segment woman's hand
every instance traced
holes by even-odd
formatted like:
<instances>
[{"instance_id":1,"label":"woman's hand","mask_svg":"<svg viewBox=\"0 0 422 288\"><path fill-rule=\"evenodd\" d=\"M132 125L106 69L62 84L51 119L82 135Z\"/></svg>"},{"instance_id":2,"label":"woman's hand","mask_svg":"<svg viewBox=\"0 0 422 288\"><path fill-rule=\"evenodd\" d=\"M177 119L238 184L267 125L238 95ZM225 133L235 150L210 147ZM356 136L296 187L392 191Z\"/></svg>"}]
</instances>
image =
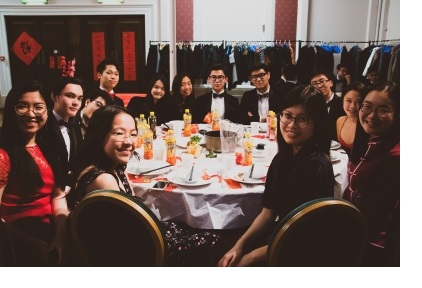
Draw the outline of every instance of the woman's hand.
<instances>
[{"instance_id":1,"label":"woman's hand","mask_svg":"<svg viewBox=\"0 0 422 288\"><path fill-rule=\"evenodd\" d=\"M242 259L243 255L242 249L238 248L235 246L221 258L217 265L220 267L228 267L237 266L237 265L241 259Z\"/></svg>"},{"instance_id":2,"label":"woman's hand","mask_svg":"<svg viewBox=\"0 0 422 288\"><path fill-rule=\"evenodd\" d=\"M65 261L66 238L66 234L61 232L56 232L56 233L50 245L49 253L51 261L52 261L51 265L59 266L63 265Z\"/></svg>"}]
</instances>

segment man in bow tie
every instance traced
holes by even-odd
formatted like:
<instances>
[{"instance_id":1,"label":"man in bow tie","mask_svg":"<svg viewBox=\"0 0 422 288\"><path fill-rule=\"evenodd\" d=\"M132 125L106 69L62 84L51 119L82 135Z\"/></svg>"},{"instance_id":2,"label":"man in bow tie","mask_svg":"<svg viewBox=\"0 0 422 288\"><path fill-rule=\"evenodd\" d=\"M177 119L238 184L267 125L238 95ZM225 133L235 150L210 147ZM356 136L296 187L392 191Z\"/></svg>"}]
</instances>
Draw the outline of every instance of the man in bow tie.
<instances>
[{"instance_id":1,"label":"man in bow tie","mask_svg":"<svg viewBox=\"0 0 422 288\"><path fill-rule=\"evenodd\" d=\"M226 68L220 64L214 64L209 69L209 75L208 80L212 87L212 91L200 96L196 99L195 108L196 113L193 117L195 123L204 123L205 116L216 108L218 109L221 119L226 119L239 124L239 102L237 98L225 92L225 86L228 80Z\"/></svg>"},{"instance_id":2,"label":"man in bow tie","mask_svg":"<svg viewBox=\"0 0 422 288\"><path fill-rule=\"evenodd\" d=\"M270 110L277 112L278 102L273 89L271 89L269 82L271 76L269 68L266 64L260 63L253 64L249 71L249 77L251 84L257 88L245 92L242 97L240 105L241 120L242 124L249 125L253 122L266 122L267 116Z\"/></svg>"},{"instance_id":3,"label":"man in bow tie","mask_svg":"<svg viewBox=\"0 0 422 288\"><path fill-rule=\"evenodd\" d=\"M311 82L310 84L316 88L323 95L327 105L327 109L330 121L329 120L331 140L338 141L337 133L336 128L336 122L339 117L345 115L341 98L333 92L333 88L334 82L333 83L334 76L331 72L324 70L314 71L311 75Z\"/></svg>"},{"instance_id":4,"label":"man in bow tie","mask_svg":"<svg viewBox=\"0 0 422 288\"><path fill-rule=\"evenodd\" d=\"M49 111L47 125L49 133L49 141L52 141L58 149L58 157L66 186L72 187L74 182L73 173L75 166L76 155L78 150L82 143L82 136L80 130L74 125L70 119L75 116L79 109L80 109L83 97L83 89L82 82L79 78L65 77L60 77L51 83L51 98L53 102L53 107L51 111Z\"/></svg>"},{"instance_id":5,"label":"man in bow tie","mask_svg":"<svg viewBox=\"0 0 422 288\"><path fill-rule=\"evenodd\" d=\"M119 73L120 69L119 65L116 60L110 58L106 58L97 65L97 76L100 81L100 85L99 88L109 93L114 102L114 104L119 106L124 107L124 103L122 99L115 95L114 89L117 85L119 81Z\"/></svg>"}]
</instances>

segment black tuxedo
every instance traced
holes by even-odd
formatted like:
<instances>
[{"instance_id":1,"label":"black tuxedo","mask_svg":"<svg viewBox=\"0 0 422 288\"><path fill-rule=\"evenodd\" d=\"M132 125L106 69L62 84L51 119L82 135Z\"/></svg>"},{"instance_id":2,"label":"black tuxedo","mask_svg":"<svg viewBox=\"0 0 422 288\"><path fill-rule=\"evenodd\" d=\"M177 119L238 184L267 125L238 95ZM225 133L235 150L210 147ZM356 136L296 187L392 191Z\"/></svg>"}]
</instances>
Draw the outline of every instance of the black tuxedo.
<instances>
[{"instance_id":1,"label":"black tuxedo","mask_svg":"<svg viewBox=\"0 0 422 288\"><path fill-rule=\"evenodd\" d=\"M260 122L260 118L258 110L258 94L257 89L253 89L245 92L242 97L240 105L240 120L242 124L249 125L253 122ZM269 109L277 113L279 108L279 101L278 97L275 92L270 85L269 97L268 102L269 100ZM249 112L254 116L249 116L248 113Z\"/></svg>"},{"instance_id":2,"label":"black tuxedo","mask_svg":"<svg viewBox=\"0 0 422 288\"><path fill-rule=\"evenodd\" d=\"M83 124L81 114L81 110L79 110L76 115L69 120L70 121L74 124L75 128L79 130L81 134L82 140L83 138L85 132L86 134L86 131L87 127ZM84 130L84 132L81 131Z\"/></svg>"},{"instance_id":3,"label":"black tuxedo","mask_svg":"<svg viewBox=\"0 0 422 288\"><path fill-rule=\"evenodd\" d=\"M62 171L62 173L65 177L65 184L73 188L74 181L76 180L77 175L74 175L77 160L76 157L81 146L83 141L82 134L79 128L70 119L68 123L68 127L70 142L70 155L68 158L68 153L65 142L59 124L52 111L49 111L49 115L47 123L49 140L57 146L59 163Z\"/></svg>"},{"instance_id":4,"label":"black tuxedo","mask_svg":"<svg viewBox=\"0 0 422 288\"><path fill-rule=\"evenodd\" d=\"M212 98L212 92L209 92L200 96L196 98L195 109L195 114L193 114L193 119L194 123L204 123L204 119L207 114L211 112ZM223 94L224 100L224 110L225 108L224 118L231 121L235 123L240 123L239 102L237 98L231 95L224 92Z\"/></svg>"},{"instance_id":5,"label":"black tuxedo","mask_svg":"<svg viewBox=\"0 0 422 288\"><path fill-rule=\"evenodd\" d=\"M330 131L331 139L335 141L338 141L336 126L337 119L342 116L346 115L343 108L343 104L341 99L338 95L334 94L334 96L332 100L326 105L330 105L330 109L328 113L329 117L330 125Z\"/></svg>"}]
</instances>

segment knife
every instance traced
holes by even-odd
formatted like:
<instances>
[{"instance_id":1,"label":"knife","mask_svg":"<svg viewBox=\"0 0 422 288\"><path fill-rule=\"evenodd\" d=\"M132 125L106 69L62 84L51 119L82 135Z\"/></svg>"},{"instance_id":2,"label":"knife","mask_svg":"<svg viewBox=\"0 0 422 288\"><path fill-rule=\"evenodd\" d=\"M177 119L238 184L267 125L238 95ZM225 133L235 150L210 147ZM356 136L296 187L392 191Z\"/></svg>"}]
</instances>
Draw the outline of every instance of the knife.
<instances>
[{"instance_id":1,"label":"knife","mask_svg":"<svg viewBox=\"0 0 422 288\"><path fill-rule=\"evenodd\" d=\"M162 169L172 166L171 164L161 167L159 167L154 169L148 170L138 174L138 175L142 175L147 174L151 172L152 172Z\"/></svg>"},{"instance_id":2,"label":"knife","mask_svg":"<svg viewBox=\"0 0 422 288\"><path fill-rule=\"evenodd\" d=\"M256 164L253 164L251 168L251 169L250 173L249 178L252 178L253 171L254 169L254 165Z\"/></svg>"}]
</instances>

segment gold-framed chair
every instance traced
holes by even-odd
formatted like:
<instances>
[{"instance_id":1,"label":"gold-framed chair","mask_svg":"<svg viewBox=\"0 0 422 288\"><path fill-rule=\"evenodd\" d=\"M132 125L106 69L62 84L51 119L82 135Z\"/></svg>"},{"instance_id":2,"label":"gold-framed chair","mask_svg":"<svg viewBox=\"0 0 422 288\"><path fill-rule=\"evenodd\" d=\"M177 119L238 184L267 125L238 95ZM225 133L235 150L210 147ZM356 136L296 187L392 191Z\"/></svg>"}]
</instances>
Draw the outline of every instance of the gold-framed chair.
<instances>
[{"instance_id":1,"label":"gold-framed chair","mask_svg":"<svg viewBox=\"0 0 422 288\"><path fill-rule=\"evenodd\" d=\"M271 237L267 252L267 266L319 267L342 267L359 266L366 248L368 235L368 228L365 219L359 210L352 204L346 200L331 198L321 198L306 203L298 207L281 220Z\"/></svg>"},{"instance_id":2,"label":"gold-framed chair","mask_svg":"<svg viewBox=\"0 0 422 288\"><path fill-rule=\"evenodd\" d=\"M116 267L129 266L165 266L166 258L166 242L158 219L147 206L138 199L122 192L110 190L97 190L87 194L71 213L70 218L70 226L73 242L87 266L112 266Z\"/></svg>"}]
</instances>

